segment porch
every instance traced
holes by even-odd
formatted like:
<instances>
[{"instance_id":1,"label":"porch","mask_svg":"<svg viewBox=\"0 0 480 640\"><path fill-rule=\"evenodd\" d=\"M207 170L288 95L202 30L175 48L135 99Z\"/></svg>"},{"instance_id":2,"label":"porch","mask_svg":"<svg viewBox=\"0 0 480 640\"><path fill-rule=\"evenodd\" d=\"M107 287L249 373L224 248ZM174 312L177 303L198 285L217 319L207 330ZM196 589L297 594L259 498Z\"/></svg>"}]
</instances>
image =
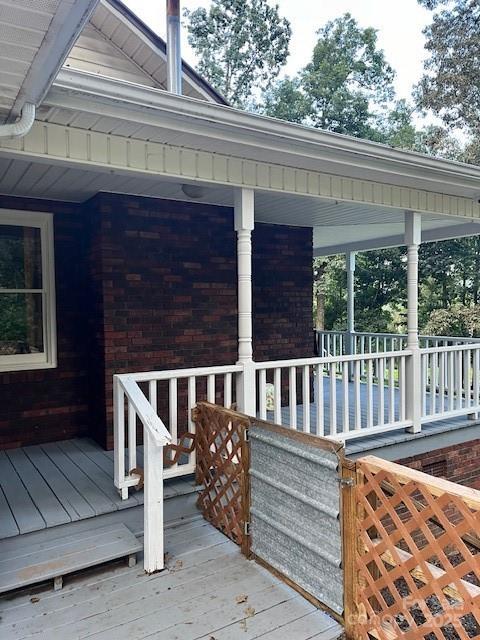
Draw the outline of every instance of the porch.
<instances>
[{"instance_id":1,"label":"porch","mask_svg":"<svg viewBox=\"0 0 480 640\"><path fill-rule=\"evenodd\" d=\"M11 640L22 640L28 638L90 638L124 640L137 640L148 637L189 640L215 638L219 640L250 639L278 640L282 638L333 640L341 633L340 625L260 566L245 559L236 545L202 519L198 518L191 522L168 527L165 532L165 541L168 557L165 571L149 576L140 571L138 567L129 568L122 564L99 568L69 579L62 591L56 592L41 587L0 598L0 635ZM30 536L22 536L26 545Z\"/></svg>"}]
</instances>

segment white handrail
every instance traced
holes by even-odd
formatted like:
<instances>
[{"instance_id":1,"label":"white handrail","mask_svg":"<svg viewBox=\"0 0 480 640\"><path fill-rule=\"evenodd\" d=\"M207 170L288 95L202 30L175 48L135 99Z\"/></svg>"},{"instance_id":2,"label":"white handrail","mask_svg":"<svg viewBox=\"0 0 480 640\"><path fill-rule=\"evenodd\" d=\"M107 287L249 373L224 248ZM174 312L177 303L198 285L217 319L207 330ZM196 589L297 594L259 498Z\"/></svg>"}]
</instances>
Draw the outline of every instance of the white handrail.
<instances>
[{"instance_id":1,"label":"white handrail","mask_svg":"<svg viewBox=\"0 0 480 640\"><path fill-rule=\"evenodd\" d=\"M412 352L409 350L396 350L398 351L348 355L302 358L286 360L259 362L254 363L255 370L271 369L297 366L338 363L373 360L389 357L409 356Z\"/></svg>"},{"instance_id":2,"label":"white handrail","mask_svg":"<svg viewBox=\"0 0 480 640\"><path fill-rule=\"evenodd\" d=\"M148 429L151 436L158 446L164 446L172 441L171 435L158 415L139 387L133 375L128 374L114 376L122 387L140 420L145 428Z\"/></svg>"},{"instance_id":3,"label":"white handrail","mask_svg":"<svg viewBox=\"0 0 480 640\"><path fill-rule=\"evenodd\" d=\"M114 449L115 483L119 488L125 477L125 423L124 418L126 397L128 409L129 472L136 468L136 422L138 417L143 426L144 458L143 464L144 488L144 569L148 574L164 569L163 512L163 447L171 442L171 436L164 424L132 376L126 374L114 376ZM122 489L122 498L125 490L128 498L128 486Z\"/></svg>"}]
</instances>

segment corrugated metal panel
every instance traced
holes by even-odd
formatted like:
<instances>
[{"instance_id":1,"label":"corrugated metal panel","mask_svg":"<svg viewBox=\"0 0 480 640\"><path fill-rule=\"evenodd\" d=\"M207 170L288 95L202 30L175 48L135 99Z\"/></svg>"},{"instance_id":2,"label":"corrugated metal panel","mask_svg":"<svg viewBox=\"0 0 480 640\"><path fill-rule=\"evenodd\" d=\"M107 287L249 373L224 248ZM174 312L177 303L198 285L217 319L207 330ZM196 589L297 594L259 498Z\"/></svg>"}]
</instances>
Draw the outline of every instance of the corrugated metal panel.
<instances>
[{"instance_id":1,"label":"corrugated metal panel","mask_svg":"<svg viewBox=\"0 0 480 640\"><path fill-rule=\"evenodd\" d=\"M340 491L337 453L315 447L288 434L271 431L261 426L252 426L249 431L251 447L251 522L252 550L255 554L340 615L343 611L343 576L341 566L341 537L339 516L340 504Z\"/></svg>"}]
</instances>

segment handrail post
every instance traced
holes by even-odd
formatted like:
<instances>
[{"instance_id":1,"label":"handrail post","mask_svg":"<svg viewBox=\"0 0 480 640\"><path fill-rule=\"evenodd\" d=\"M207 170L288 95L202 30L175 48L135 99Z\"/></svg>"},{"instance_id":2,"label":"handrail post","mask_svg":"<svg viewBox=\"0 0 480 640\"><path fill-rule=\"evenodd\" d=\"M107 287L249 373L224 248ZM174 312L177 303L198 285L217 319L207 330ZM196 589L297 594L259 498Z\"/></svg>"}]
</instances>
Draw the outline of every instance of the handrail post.
<instances>
[{"instance_id":1,"label":"handrail post","mask_svg":"<svg viewBox=\"0 0 480 640\"><path fill-rule=\"evenodd\" d=\"M421 383L421 357L419 345L418 326L418 256L421 239L421 217L419 213L408 211L405 214L405 242L407 246L407 347L413 354L406 360L406 407L407 417L413 424L407 430L413 433L421 431L422 388Z\"/></svg>"},{"instance_id":2,"label":"handrail post","mask_svg":"<svg viewBox=\"0 0 480 640\"><path fill-rule=\"evenodd\" d=\"M114 435L114 485L119 490L122 500L128 499L128 486L124 485L125 479L125 405L124 392L118 377L114 374L113 381Z\"/></svg>"},{"instance_id":3,"label":"handrail post","mask_svg":"<svg viewBox=\"0 0 480 640\"><path fill-rule=\"evenodd\" d=\"M163 447L155 442L147 428L144 428L144 544L144 569L149 574L164 569L164 539L163 516Z\"/></svg>"}]
</instances>

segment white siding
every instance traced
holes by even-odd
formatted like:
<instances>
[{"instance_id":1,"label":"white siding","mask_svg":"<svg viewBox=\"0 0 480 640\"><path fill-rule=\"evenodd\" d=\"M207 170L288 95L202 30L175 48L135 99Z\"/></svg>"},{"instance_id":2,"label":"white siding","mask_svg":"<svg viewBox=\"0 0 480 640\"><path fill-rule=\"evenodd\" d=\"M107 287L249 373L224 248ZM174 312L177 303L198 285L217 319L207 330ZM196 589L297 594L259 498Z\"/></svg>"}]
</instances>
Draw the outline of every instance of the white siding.
<instances>
[{"instance_id":1,"label":"white siding","mask_svg":"<svg viewBox=\"0 0 480 640\"><path fill-rule=\"evenodd\" d=\"M152 87L165 88L156 82L121 50L96 29L92 24L88 24L77 41L66 61L64 66L91 73Z\"/></svg>"}]
</instances>

